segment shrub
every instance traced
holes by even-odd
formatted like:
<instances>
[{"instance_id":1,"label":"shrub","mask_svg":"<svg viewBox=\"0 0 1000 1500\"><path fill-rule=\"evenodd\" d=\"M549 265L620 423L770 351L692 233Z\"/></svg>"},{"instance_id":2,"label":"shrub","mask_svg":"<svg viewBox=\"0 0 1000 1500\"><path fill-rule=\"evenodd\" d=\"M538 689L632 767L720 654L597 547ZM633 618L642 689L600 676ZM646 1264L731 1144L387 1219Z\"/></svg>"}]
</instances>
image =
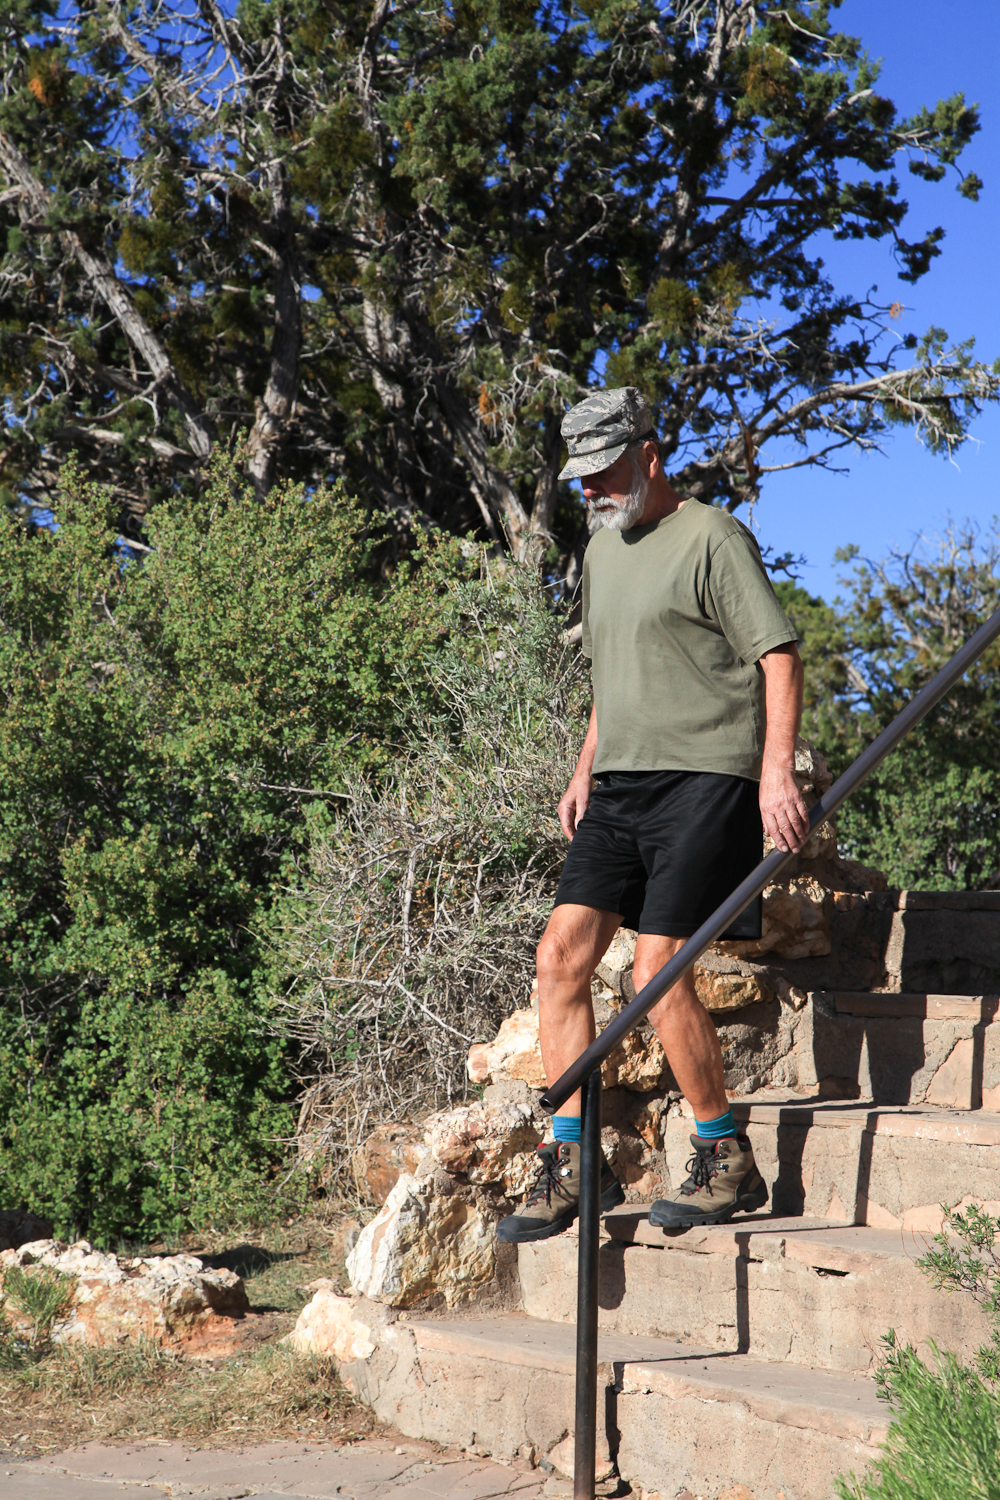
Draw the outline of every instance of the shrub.
<instances>
[{"instance_id":1,"label":"shrub","mask_svg":"<svg viewBox=\"0 0 1000 1500\"><path fill-rule=\"evenodd\" d=\"M117 551L112 498L67 471L54 532L33 531L9 516L0 519L0 1165L6 1202L23 1201L54 1219L58 1232L145 1239L234 1214L260 1214L293 1132L292 1086L283 1041L268 1026L269 1001L257 931L280 883L345 788L391 764L397 733L391 687L405 671L413 703L422 701L421 661L436 648L442 577L466 568L456 548L424 544L387 584L379 575L380 543L362 509L336 488L311 496L286 486L257 503L221 458L205 490L149 517L150 552L140 564Z\"/></svg>"},{"instance_id":2,"label":"shrub","mask_svg":"<svg viewBox=\"0 0 1000 1500\"><path fill-rule=\"evenodd\" d=\"M269 928L277 966L293 978L274 998L281 1030L296 1040L308 1090L300 1128L308 1148L322 1148L335 1176L371 1120L406 1118L467 1096L466 1058L470 1043L491 1036L514 1005L527 1005L534 968L534 948L547 916L566 843L555 815L583 737L590 688L579 650L568 645L532 574L484 566L479 580L451 581L442 618L449 628L440 649L425 664L426 678L402 677L400 700L409 730L391 777L384 785L354 778L342 817L319 834Z\"/></svg>"},{"instance_id":3,"label":"shrub","mask_svg":"<svg viewBox=\"0 0 1000 1500\"><path fill-rule=\"evenodd\" d=\"M1000 1223L974 1204L964 1213L945 1208L945 1224L932 1249L917 1263L939 1289L971 1296L987 1311L991 1328L990 1341L974 1353L973 1368L932 1346L934 1365L922 1361L911 1346L900 1347L892 1330L884 1337L885 1359L877 1376L880 1392L892 1408L893 1418L883 1453L862 1478L838 1479L836 1492L845 1500L1000 1500L1000 1400L995 1389L1000 1370L1000 1256L995 1249Z\"/></svg>"},{"instance_id":4,"label":"shrub","mask_svg":"<svg viewBox=\"0 0 1000 1500\"><path fill-rule=\"evenodd\" d=\"M787 581L777 583L778 596L799 630L806 669L806 697L802 733L824 749L832 770L839 775L1000 604L1000 519L985 526L948 524L943 534L878 562L859 560L856 547L843 549L837 556L853 569L842 581L850 592L830 606ZM995 754L1000 696L1000 649L995 643L837 814L841 852L884 870L892 884L938 889L990 888L1000 882L1000 777Z\"/></svg>"}]
</instances>

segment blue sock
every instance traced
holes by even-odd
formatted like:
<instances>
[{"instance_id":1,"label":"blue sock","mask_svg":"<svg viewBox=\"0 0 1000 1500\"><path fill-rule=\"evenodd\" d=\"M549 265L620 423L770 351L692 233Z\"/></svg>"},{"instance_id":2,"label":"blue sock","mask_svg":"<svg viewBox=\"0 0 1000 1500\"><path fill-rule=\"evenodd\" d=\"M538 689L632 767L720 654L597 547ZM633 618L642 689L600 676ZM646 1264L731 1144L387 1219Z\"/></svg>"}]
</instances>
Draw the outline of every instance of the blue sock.
<instances>
[{"instance_id":1,"label":"blue sock","mask_svg":"<svg viewBox=\"0 0 1000 1500\"><path fill-rule=\"evenodd\" d=\"M715 1119L705 1122L696 1120L696 1132L699 1139L714 1140L736 1136L737 1132L736 1125L730 1108L726 1113Z\"/></svg>"},{"instance_id":2,"label":"blue sock","mask_svg":"<svg viewBox=\"0 0 1000 1500\"><path fill-rule=\"evenodd\" d=\"M581 1116L570 1116L554 1115L553 1120L553 1127L554 1139L558 1142L581 1142Z\"/></svg>"}]
</instances>

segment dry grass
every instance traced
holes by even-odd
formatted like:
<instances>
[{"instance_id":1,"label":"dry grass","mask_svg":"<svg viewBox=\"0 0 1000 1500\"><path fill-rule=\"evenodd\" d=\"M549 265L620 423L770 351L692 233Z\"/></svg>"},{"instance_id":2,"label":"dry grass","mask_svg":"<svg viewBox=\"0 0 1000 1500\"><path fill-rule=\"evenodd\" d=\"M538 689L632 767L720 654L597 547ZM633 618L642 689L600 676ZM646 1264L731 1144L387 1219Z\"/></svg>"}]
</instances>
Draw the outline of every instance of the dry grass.
<instances>
[{"instance_id":1,"label":"dry grass","mask_svg":"<svg viewBox=\"0 0 1000 1500\"><path fill-rule=\"evenodd\" d=\"M168 1248L197 1254L213 1265L230 1267L243 1277L253 1310L272 1313L272 1343L217 1361L193 1362L144 1340L109 1348L51 1347L29 1348L0 1336L0 1456L15 1457L58 1450L87 1440L186 1439L208 1447L292 1437L344 1441L376 1431L376 1422L342 1385L331 1362L301 1357L276 1342L291 1326L308 1297L307 1284L320 1276L343 1282L343 1238L354 1220L315 1221L233 1236L217 1235ZM131 1253L140 1248L163 1253L167 1246L126 1247Z\"/></svg>"},{"instance_id":2,"label":"dry grass","mask_svg":"<svg viewBox=\"0 0 1000 1500\"><path fill-rule=\"evenodd\" d=\"M38 1359L18 1364L9 1357L0 1376L0 1431L21 1435L20 1446L46 1452L90 1439L185 1438L218 1445L283 1437L346 1438L373 1430L371 1415L352 1400L330 1363L302 1357L273 1343L252 1353L212 1364L196 1364L165 1353L155 1345L136 1343L108 1349L58 1348Z\"/></svg>"}]
</instances>

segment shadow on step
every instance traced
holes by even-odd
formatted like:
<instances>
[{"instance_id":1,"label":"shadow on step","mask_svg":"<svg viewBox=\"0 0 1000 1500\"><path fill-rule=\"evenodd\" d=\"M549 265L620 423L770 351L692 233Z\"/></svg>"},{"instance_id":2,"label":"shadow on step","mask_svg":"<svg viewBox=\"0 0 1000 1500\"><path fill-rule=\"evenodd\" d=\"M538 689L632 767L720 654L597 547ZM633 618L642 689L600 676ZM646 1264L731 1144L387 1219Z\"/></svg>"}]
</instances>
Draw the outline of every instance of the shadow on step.
<instances>
[{"instance_id":1,"label":"shadow on step","mask_svg":"<svg viewBox=\"0 0 1000 1500\"><path fill-rule=\"evenodd\" d=\"M956 996L909 993L831 994L817 995L813 1019L813 1058L822 1097L846 1099L868 1097L885 1106L924 1102L971 1109L982 1108L987 1032L999 1009L997 996L980 995Z\"/></svg>"}]
</instances>

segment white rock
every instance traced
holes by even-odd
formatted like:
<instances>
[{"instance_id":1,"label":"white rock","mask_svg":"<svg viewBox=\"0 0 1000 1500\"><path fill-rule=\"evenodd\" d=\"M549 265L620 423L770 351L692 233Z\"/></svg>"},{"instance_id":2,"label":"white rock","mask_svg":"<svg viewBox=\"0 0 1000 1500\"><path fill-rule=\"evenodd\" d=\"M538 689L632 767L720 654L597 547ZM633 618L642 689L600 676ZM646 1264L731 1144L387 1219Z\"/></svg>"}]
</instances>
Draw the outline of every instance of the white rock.
<instances>
[{"instance_id":1,"label":"white rock","mask_svg":"<svg viewBox=\"0 0 1000 1500\"><path fill-rule=\"evenodd\" d=\"M533 1088L544 1088L546 1083L539 1047L537 1010L528 1009L515 1011L502 1024L493 1043L477 1044L471 1048L467 1067L472 1082L481 1083L503 1077L522 1080Z\"/></svg>"},{"instance_id":2,"label":"white rock","mask_svg":"<svg viewBox=\"0 0 1000 1500\"><path fill-rule=\"evenodd\" d=\"M86 1240L67 1246L55 1240L43 1240L0 1253L0 1290L9 1267L45 1266L57 1271L72 1282L72 1302L65 1316L53 1324L53 1342L104 1346L140 1336L162 1343L194 1342L209 1332L218 1335L219 1314L227 1321L244 1317L249 1305L243 1283L232 1271L206 1268L198 1258L186 1255L125 1259L95 1250ZM7 1301L3 1311L17 1326L27 1321Z\"/></svg>"},{"instance_id":3,"label":"white rock","mask_svg":"<svg viewBox=\"0 0 1000 1500\"><path fill-rule=\"evenodd\" d=\"M435 1114L427 1121L425 1141L435 1161L450 1173L467 1177L470 1182L481 1185L507 1184L513 1175L521 1180L521 1164L516 1160L527 1151L533 1157L540 1133L527 1105L520 1101L505 1101L489 1106L479 1103Z\"/></svg>"},{"instance_id":4,"label":"white rock","mask_svg":"<svg viewBox=\"0 0 1000 1500\"><path fill-rule=\"evenodd\" d=\"M443 1294L448 1306L457 1305L494 1277L495 1237L492 1227L462 1195L435 1196L431 1177L421 1180L403 1173L379 1214L363 1229L346 1260L353 1292L395 1307L403 1308L433 1293Z\"/></svg>"},{"instance_id":5,"label":"white rock","mask_svg":"<svg viewBox=\"0 0 1000 1500\"><path fill-rule=\"evenodd\" d=\"M292 1332L281 1342L289 1344L299 1353L333 1358L342 1363L368 1359L377 1347L372 1328L360 1318L355 1301L337 1293L332 1282L322 1280L313 1284L316 1289L310 1301L302 1310Z\"/></svg>"}]
</instances>

